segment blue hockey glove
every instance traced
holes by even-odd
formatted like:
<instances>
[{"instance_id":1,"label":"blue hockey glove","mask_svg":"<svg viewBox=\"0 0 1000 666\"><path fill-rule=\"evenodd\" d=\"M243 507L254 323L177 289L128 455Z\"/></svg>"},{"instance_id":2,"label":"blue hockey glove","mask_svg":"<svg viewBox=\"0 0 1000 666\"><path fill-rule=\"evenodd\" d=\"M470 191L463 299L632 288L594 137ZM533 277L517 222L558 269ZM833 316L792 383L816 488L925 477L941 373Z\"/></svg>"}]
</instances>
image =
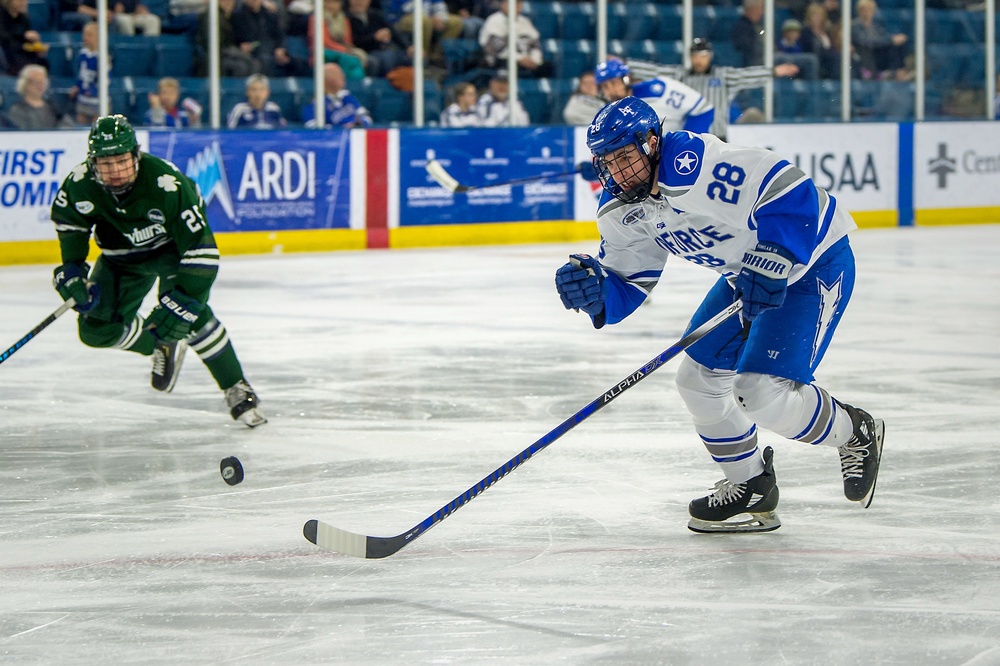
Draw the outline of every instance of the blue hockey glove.
<instances>
[{"instance_id":1,"label":"blue hockey glove","mask_svg":"<svg viewBox=\"0 0 1000 666\"><path fill-rule=\"evenodd\" d=\"M76 303L73 309L81 313L87 312L96 306L100 299L100 287L95 283L87 282L86 277L89 271L88 264L66 263L54 269L53 285L64 301L73 298Z\"/></svg>"},{"instance_id":2,"label":"blue hockey glove","mask_svg":"<svg viewBox=\"0 0 1000 666\"><path fill-rule=\"evenodd\" d=\"M603 269L598 261L589 255L575 254L570 256L570 262L559 268L556 273L555 280L556 287L564 306L568 309L576 309L581 310L593 316L599 315L604 310L604 286L606 278Z\"/></svg>"},{"instance_id":3,"label":"blue hockey glove","mask_svg":"<svg viewBox=\"0 0 1000 666\"><path fill-rule=\"evenodd\" d=\"M759 242L754 250L745 251L742 262L743 266L735 281L735 297L743 300L741 316L746 321L752 321L764 310L780 307L785 299L788 277L794 262L794 257L785 248L771 243Z\"/></svg>"},{"instance_id":4,"label":"blue hockey glove","mask_svg":"<svg viewBox=\"0 0 1000 666\"><path fill-rule=\"evenodd\" d=\"M145 328L151 331L156 338L165 342L172 342L180 340L189 334L193 325L200 315L204 306L200 303L179 291L174 289L160 295L159 304L155 307L147 318Z\"/></svg>"}]
</instances>

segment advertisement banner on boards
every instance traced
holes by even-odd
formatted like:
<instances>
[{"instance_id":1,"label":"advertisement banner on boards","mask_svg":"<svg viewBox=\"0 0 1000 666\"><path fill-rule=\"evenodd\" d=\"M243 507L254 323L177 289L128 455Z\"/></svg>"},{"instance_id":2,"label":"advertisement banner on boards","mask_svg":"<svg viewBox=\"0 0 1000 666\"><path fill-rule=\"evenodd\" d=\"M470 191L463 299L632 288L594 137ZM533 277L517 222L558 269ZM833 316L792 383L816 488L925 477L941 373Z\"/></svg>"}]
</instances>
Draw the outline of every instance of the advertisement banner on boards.
<instances>
[{"instance_id":1,"label":"advertisement banner on boards","mask_svg":"<svg viewBox=\"0 0 1000 666\"><path fill-rule=\"evenodd\" d=\"M172 162L197 183L205 200L210 224L215 232L350 228L350 144L348 131L334 130L319 132L309 130L291 131L211 131L151 132L149 139L149 152Z\"/></svg>"},{"instance_id":2,"label":"advertisement banner on boards","mask_svg":"<svg viewBox=\"0 0 1000 666\"><path fill-rule=\"evenodd\" d=\"M571 128L554 127L550 128L489 128L405 130L400 135L400 226L486 222L564 220L573 219L572 179L568 176L545 178L515 185L499 185L510 180L570 172L574 166ZM465 193L453 193L437 184L426 172L425 165L434 158L460 183L478 188Z\"/></svg>"},{"instance_id":3,"label":"advertisement banner on boards","mask_svg":"<svg viewBox=\"0 0 1000 666\"><path fill-rule=\"evenodd\" d=\"M53 240L57 237L50 216L51 204L63 181L72 168L86 159L88 132L83 129L45 132L4 132L0 153L0 241L20 241ZM136 132L140 143L145 140L145 132Z\"/></svg>"},{"instance_id":4,"label":"advertisement banner on boards","mask_svg":"<svg viewBox=\"0 0 1000 666\"><path fill-rule=\"evenodd\" d=\"M728 139L731 144L763 147L772 150L800 168L818 185L834 195L851 212L896 210L898 204L897 169L899 149L899 132L896 124L868 123L847 125L822 124L782 125L730 125Z\"/></svg>"},{"instance_id":5,"label":"advertisement banner on boards","mask_svg":"<svg viewBox=\"0 0 1000 666\"><path fill-rule=\"evenodd\" d=\"M944 124L915 124L914 129L914 207L918 209L949 209L967 207L1000 207L1000 123L985 122L956 122Z\"/></svg>"}]
</instances>

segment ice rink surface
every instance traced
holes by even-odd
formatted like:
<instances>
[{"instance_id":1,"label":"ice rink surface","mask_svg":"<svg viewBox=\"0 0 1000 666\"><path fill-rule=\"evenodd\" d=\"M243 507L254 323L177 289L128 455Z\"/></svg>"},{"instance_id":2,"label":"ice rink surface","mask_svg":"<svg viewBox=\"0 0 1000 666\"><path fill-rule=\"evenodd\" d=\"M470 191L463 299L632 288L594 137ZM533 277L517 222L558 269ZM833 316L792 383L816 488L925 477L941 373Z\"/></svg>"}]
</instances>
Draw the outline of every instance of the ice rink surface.
<instances>
[{"instance_id":1,"label":"ice rink surface","mask_svg":"<svg viewBox=\"0 0 1000 666\"><path fill-rule=\"evenodd\" d=\"M851 236L859 264L857 289L817 380L838 398L863 407L888 423L884 460L873 505L867 511L843 498L837 453L762 433L761 443L774 445L782 529L760 535L699 535L686 530L687 505L722 477L694 434L674 385L675 359L395 555L385 560L356 559L321 550L301 537L302 524L313 517L361 533L391 537L417 524L675 342L715 274L673 260L651 302L622 324L595 332L586 316L563 310L553 286L553 273L571 251L596 251L595 243L225 258L210 302L229 332L270 423L251 432L229 419L219 390L197 357L190 353L174 393L162 396L149 387L149 359L119 351L87 349L78 341L71 312L0 365L0 662L16 664L478 664L1000 664L1000 226L858 231ZM12 345L59 304L48 266L0 267L0 347ZM241 457L248 477L236 488L224 484L217 466L228 454Z\"/></svg>"}]
</instances>

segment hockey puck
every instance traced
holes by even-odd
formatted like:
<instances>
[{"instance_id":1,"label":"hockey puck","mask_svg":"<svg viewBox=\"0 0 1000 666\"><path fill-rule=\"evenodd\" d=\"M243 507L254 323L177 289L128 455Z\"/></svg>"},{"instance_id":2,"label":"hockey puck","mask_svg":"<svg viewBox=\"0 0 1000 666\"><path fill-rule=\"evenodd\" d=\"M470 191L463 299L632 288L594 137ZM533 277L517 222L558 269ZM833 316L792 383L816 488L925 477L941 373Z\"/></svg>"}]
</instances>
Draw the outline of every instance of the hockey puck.
<instances>
[{"instance_id":1,"label":"hockey puck","mask_svg":"<svg viewBox=\"0 0 1000 666\"><path fill-rule=\"evenodd\" d=\"M244 470L242 465L238 458L232 456L223 459L220 464L220 471L223 479L229 486L234 486L242 482L244 478Z\"/></svg>"}]
</instances>

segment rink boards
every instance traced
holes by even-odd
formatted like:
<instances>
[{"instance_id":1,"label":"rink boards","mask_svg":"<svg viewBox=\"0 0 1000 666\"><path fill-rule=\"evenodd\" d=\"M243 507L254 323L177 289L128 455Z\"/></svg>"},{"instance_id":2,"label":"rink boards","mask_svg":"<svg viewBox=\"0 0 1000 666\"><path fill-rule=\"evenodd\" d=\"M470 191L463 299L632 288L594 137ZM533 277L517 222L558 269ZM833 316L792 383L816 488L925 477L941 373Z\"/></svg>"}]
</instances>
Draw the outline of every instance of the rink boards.
<instances>
[{"instance_id":1,"label":"rink boards","mask_svg":"<svg viewBox=\"0 0 1000 666\"><path fill-rule=\"evenodd\" d=\"M150 153L169 160L199 184L221 249L226 253L259 253L573 241L597 238L595 221L599 184L580 175L546 177L573 171L589 161L584 128L537 127L533 128L420 129L137 132L141 146ZM800 167L851 211L860 227L879 227L1000 222L1000 124L993 122L919 124L736 125L730 128L731 142L771 148ZM86 155L85 131L7 133L0 154L0 264L58 262L58 249L48 211L63 178ZM461 183L476 188L466 193L452 193L436 185L423 167L435 158ZM534 181L508 186L505 181L536 177Z\"/></svg>"}]
</instances>

